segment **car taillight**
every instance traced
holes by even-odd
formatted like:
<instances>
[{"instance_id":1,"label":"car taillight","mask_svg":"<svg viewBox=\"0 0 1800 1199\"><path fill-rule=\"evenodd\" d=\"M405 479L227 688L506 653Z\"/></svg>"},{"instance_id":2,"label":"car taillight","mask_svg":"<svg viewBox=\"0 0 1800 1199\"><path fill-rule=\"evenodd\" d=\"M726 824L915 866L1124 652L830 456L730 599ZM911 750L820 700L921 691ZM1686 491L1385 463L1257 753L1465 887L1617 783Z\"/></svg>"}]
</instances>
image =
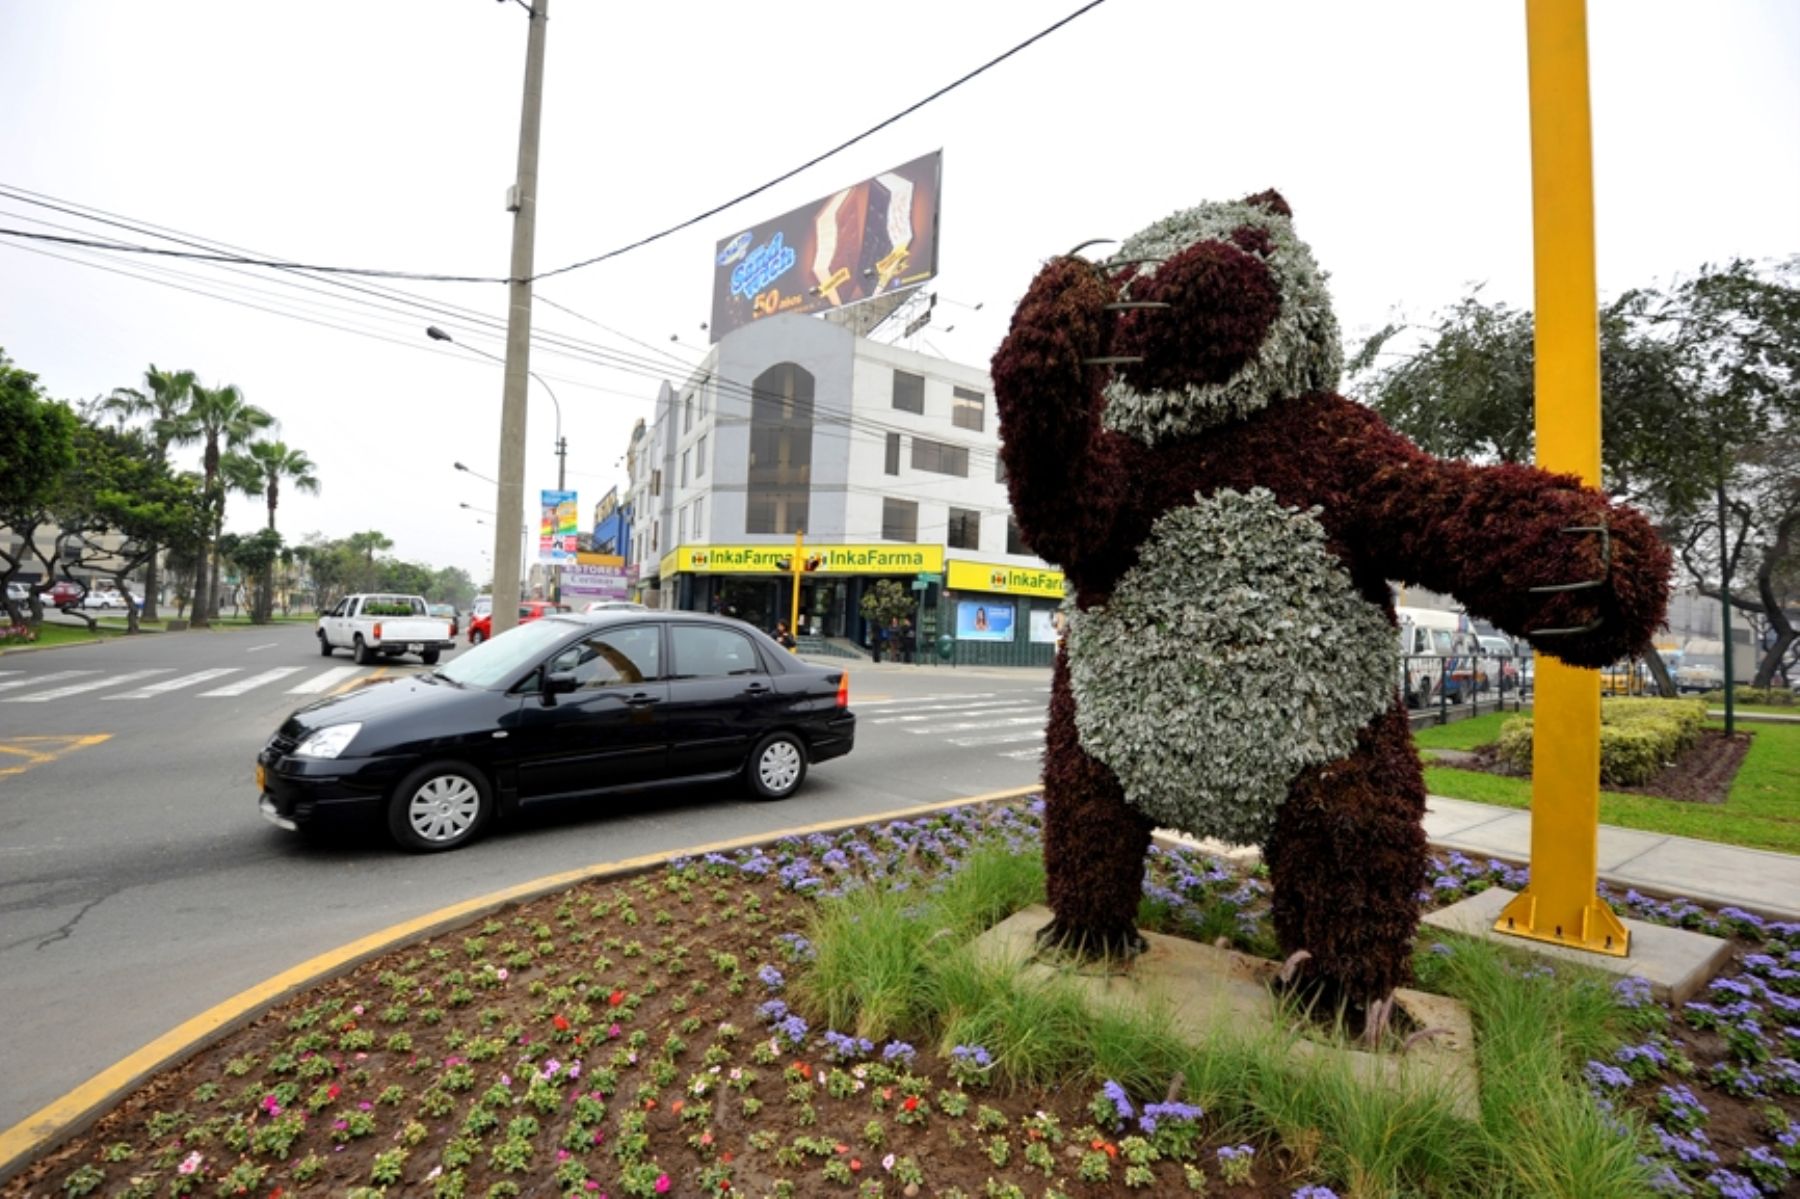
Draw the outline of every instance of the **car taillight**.
<instances>
[{"instance_id":1,"label":"car taillight","mask_svg":"<svg viewBox=\"0 0 1800 1199\"><path fill-rule=\"evenodd\" d=\"M382 635L382 624L378 621L373 628L373 636L376 640L380 640Z\"/></svg>"},{"instance_id":2,"label":"car taillight","mask_svg":"<svg viewBox=\"0 0 1800 1199\"><path fill-rule=\"evenodd\" d=\"M841 675L837 695L837 707L843 709L848 707L849 687L849 676L846 672Z\"/></svg>"}]
</instances>

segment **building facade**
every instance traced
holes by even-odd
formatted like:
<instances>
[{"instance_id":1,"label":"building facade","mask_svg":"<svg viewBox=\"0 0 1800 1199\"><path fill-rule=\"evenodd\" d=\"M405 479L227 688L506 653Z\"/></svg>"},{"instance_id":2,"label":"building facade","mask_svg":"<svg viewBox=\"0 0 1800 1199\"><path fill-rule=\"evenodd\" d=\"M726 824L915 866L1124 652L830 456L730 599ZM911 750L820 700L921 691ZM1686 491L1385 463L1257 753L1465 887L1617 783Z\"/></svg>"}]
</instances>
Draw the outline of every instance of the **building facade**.
<instances>
[{"instance_id":1,"label":"building facade","mask_svg":"<svg viewBox=\"0 0 1800 1199\"><path fill-rule=\"evenodd\" d=\"M1051 615L1063 597L1062 575L1031 554L1010 514L991 385L983 369L868 340L835 323L778 315L728 334L685 380L661 388L653 421L634 437L629 503L634 523L628 564L637 568L637 595L659 606L727 612L767 628L789 616L795 580L776 566L802 541L802 555L818 565L800 580L801 634L868 644L872 635L860 604L879 579L892 580L920 599L916 639L922 653L948 639L966 650L1015 646L1009 660L1049 659L1054 642Z\"/></svg>"}]
</instances>

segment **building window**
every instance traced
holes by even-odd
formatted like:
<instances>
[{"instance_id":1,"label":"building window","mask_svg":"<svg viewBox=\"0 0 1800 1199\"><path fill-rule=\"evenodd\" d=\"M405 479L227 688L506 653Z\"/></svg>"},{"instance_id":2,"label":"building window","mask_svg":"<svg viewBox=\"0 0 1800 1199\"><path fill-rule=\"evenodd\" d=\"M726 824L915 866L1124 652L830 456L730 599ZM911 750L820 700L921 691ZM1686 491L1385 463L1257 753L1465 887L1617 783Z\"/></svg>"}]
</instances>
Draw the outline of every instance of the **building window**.
<instances>
[{"instance_id":1,"label":"building window","mask_svg":"<svg viewBox=\"0 0 1800 1199\"><path fill-rule=\"evenodd\" d=\"M885 497L883 510L882 539L893 541L913 542L917 540L917 524L918 506L916 502Z\"/></svg>"},{"instance_id":2,"label":"building window","mask_svg":"<svg viewBox=\"0 0 1800 1199\"><path fill-rule=\"evenodd\" d=\"M691 430L694 416L695 396L690 392L684 399L684 410L683 429L684 433Z\"/></svg>"},{"instance_id":3,"label":"building window","mask_svg":"<svg viewBox=\"0 0 1800 1199\"><path fill-rule=\"evenodd\" d=\"M687 535L688 509L682 508L678 514L678 529L677 546L686 543Z\"/></svg>"},{"instance_id":4,"label":"building window","mask_svg":"<svg viewBox=\"0 0 1800 1199\"><path fill-rule=\"evenodd\" d=\"M924 377L907 372L896 370L894 374L892 406L897 409L923 415L924 410Z\"/></svg>"},{"instance_id":5,"label":"building window","mask_svg":"<svg viewBox=\"0 0 1800 1199\"><path fill-rule=\"evenodd\" d=\"M652 471L650 492L652 496L660 496L661 486L661 474L660 470Z\"/></svg>"},{"instance_id":6,"label":"building window","mask_svg":"<svg viewBox=\"0 0 1800 1199\"><path fill-rule=\"evenodd\" d=\"M707 436L703 435L697 440L694 450L695 458L695 478L705 477L706 466Z\"/></svg>"},{"instance_id":7,"label":"building window","mask_svg":"<svg viewBox=\"0 0 1800 1199\"><path fill-rule=\"evenodd\" d=\"M687 486L689 479L689 472L691 451L684 450L681 457L680 464L680 485L683 487Z\"/></svg>"},{"instance_id":8,"label":"building window","mask_svg":"<svg viewBox=\"0 0 1800 1199\"><path fill-rule=\"evenodd\" d=\"M984 429L985 398L982 393L956 386L953 390L952 422L957 427L979 432Z\"/></svg>"},{"instance_id":9,"label":"building window","mask_svg":"<svg viewBox=\"0 0 1800 1199\"><path fill-rule=\"evenodd\" d=\"M1032 551L1025 541L1016 519L1009 515L1007 525L1007 543L1006 550L1007 554L1024 555L1030 555Z\"/></svg>"},{"instance_id":10,"label":"building window","mask_svg":"<svg viewBox=\"0 0 1800 1199\"><path fill-rule=\"evenodd\" d=\"M693 505L693 535L696 542L704 539L703 526L703 514L705 498L703 496L696 499Z\"/></svg>"},{"instance_id":11,"label":"building window","mask_svg":"<svg viewBox=\"0 0 1800 1199\"><path fill-rule=\"evenodd\" d=\"M886 439L885 474L893 476L897 476L900 472L901 435L897 433L888 433Z\"/></svg>"},{"instance_id":12,"label":"building window","mask_svg":"<svg viewBox=\"0 0 1800 1199\"><path fill-rule=\"evenodd\" d=\"M995 471L995 482L999 484L1006 484L1008 477L1004 459L996 452Z\"/></svg>"},{"instance_id":13,"label":"building window","mask_svg":"<svg viewBox=\"0 0 1800 1199\"><path fill-rule=\"evenodd\" d=\"M979 550L979 535L980 515L978 511L951 507L949 513L947 543L950 548L973 550Z\"/></svg>"},{"instance_id":14,"label":"building window","mask_svg":"<svg viewBox=\"0 0 1800 1199\"><path fill-rule=\"evenodd\" d=\"M815 381L813 375L792 362L779 363L758 376L752 386L750 441L746 493L746 534L790 534L803 531L807 523Z\"/></svg>"},{"instance_id":15,"label":"building window","mask_svg":"<svg viewBox=\"0 0 1800 1199\"><path fill-rule=\"evenodd\" d=\"M968 477L968 448L914 437L912 441L911 462L913 469L961 477Z\"/></svg>"}]
</instances>

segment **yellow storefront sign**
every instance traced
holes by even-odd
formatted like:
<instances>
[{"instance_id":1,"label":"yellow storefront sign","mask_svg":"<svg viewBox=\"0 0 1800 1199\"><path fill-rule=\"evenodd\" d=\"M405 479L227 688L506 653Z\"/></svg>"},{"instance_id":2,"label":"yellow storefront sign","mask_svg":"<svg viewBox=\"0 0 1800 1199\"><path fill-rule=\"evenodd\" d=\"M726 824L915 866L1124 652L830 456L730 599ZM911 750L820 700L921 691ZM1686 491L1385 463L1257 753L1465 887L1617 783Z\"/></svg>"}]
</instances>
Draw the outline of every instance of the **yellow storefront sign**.
<instances>
[{"instance_id":1,"label":"yellow storefront sign","mask_svg":"<svg viewBox=\"0 0 1800 1199\"><path fill-rule=\"evenodd\" d=\"M1058 599L1064 596L1065 584L1063 572L1047 569L1024 568L968 561L953 560L948 563L948 589L954 591L968 591L1037 596Z\"/></svg>"},{"instance_id":2,"label":"yellow storefront sign","mask_svg":"<svg viewBox=\"0 0 1800 1199\"><path fill-rule=\"evenodd\" d=\"M945 552L941 545L909 544L832 545L807 543L804 551L807 556L818 554L824 559L817 573L891 575L942 572ZM778 543L761 545L712 545L680 546L662 560L662 573L735 574L778 574L777 559L792 558L793 546Z\"/></svg>"}]
</instances>

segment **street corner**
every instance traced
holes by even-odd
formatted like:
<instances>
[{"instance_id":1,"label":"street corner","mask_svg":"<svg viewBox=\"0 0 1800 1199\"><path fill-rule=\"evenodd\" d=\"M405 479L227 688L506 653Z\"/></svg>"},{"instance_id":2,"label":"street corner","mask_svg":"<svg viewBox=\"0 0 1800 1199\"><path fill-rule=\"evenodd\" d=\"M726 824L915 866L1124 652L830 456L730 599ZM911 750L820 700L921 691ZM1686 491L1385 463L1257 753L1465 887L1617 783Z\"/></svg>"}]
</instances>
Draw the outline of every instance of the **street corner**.
<instances>
[{"instance_id":1,"label":"street corner","mask_svg":"<svg viewBox=\"0 0 1800 1199\"><path fill-rule=\"evenodd\" d=\"M112 733L91 733L91 734L8 736L0 737L0 779L22 774L34 768L47 765L78 751L105 742L111 738Z\"/></svg>"}]
</instances>

